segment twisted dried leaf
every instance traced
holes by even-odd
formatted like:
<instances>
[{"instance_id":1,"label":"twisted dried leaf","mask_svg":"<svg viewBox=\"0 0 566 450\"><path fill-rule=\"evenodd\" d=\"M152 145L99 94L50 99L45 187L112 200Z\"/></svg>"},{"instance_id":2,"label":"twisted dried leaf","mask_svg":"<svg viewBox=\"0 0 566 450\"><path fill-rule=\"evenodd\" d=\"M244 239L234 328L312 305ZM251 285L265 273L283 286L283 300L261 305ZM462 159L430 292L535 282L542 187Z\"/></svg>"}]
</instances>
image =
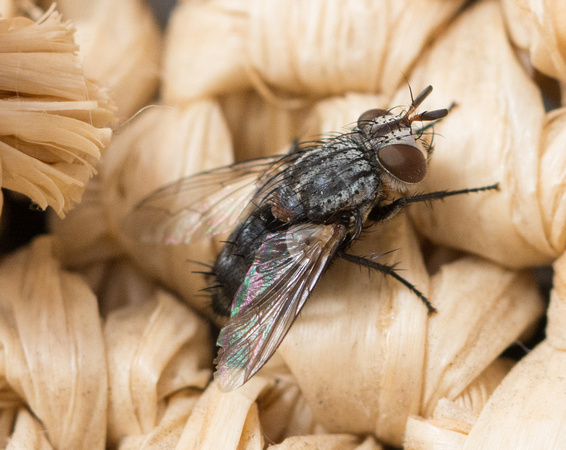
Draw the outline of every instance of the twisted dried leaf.
<instances>
[{"instance_id":1,"label":"twisted dried leaf","mask_svg":"<svg viewBox=\"0 0 566 450\"><path fill-rule=\"evenodd\" d=\"M54 238L43 237L37 239L28 247L6 258L0 266L0 282L2 289L0 296L0 322L2 346L5 362L3 366L5 382L26 404L36 418L40 420L49 442L56 448L103 448L106 432L107 380L105 350L95 296L80 276L62 271L54 253ZM22 431L27 437L30 431ZM3 394L11 395L6 389ZM21 424L27 430L28 425Z\"/></svg>"},{"instance_id":2,"label":"twisted dried leaf","mask_svg":"<svg viewBox=\"0 0 566 450\"><path fill-rule=\"evenodd\" d=\"M540 92L519 64L506 36L498 3L494 1L485 1L467 9L446 31L416 68L410 79L413 88L431 84L436 87L428 108L445 107L454 101L457 105L436 128L435 151L429 172L423 183L425 190L455 189L499 183L500 191L470 196L464 201L453 198L429 208L421 204L410 210L420 231L433 241L481 255L510 267L522 267L549 263L560 254L549 241L541 211L541 175L542 131L545 117Z\"/></svg>"},{"instance_id":3,"label":"twisted dried leaf","mask_svg":"<svg viewBox=\"0 0 566 450\"><path fill-rule=\"evenodd\" d=\"M81 198L86 181L95 174L94 166L109 143L111 131L107 126L113 118L113 108L107 94L84 76L76 55L78 48L73 39L74 30L71 25L62 23L59 15L52 10L37 22L22 18L0 20L0 89L3 93L0 97L0 156L2 160L2 186L25 194L42 208L52 206L59 216L63 217Z\"/></svg>"},{"instance_id":4,"label":"twisted dried leaf","mask_svg":"<svg viewBox=\"0 0 566 450\"><path fill-rule=\"evenodd\" d=\"M153 298L141 305L134 305L113 311L108 317L104 331L108 352L109 384L110 388L108 434L109 442L116 443L124 436L149 434L162 420L162 411L167 409L168 397L178 391L189 388L204 388L211 376L210 366L212 345L210 344L206 323L195 314L179 303L170 295L159 291Z\"/></svg>"}]
</instances>

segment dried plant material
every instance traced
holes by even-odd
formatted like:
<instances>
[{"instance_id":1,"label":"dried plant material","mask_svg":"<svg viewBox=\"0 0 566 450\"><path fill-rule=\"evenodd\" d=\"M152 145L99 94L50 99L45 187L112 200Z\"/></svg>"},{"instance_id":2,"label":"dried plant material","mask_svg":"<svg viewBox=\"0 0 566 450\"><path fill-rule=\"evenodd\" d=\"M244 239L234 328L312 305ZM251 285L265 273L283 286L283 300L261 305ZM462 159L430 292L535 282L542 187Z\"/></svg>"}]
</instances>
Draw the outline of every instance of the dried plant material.
<instances>
[{"instance_id":1,"label":"dried plant material","mask_svg":"<svg viewBox=\"0 0 566 450\"><path fill-rule=\"evenodd\" d=\"M263 433L267 442L283 442L287 437L326 434L327 430L314 420L312 412L296 381L295 377L290 373L289 369L280 355L276 353L262 369L258 376L273 378L275 382L273 388L265 390L258 399L258 403Z\"/></svg>"},{"instance_id":2,"label":"dried plant material","mask_svg":"<svg viewBox=\"0 0 566 450\"><path fill-rule=\"evenodd\" d=\"M108 352L109 380L110 389L108 435L109 442L115 443L122 437L132 435L143 435L150 432L159 424L162 411L167 407L168 397L177 391L189 388L204 388L211 376L209 365L212 358L211 352L212 348L206 323L187 308L176 301L171 295L160 292L151 300L140 306L134 305L112 312L108 318L105 328L105 335Z\"/></svg>"},{"instance_id":3,"label":"dried plant material","mask_svg":"<svg viewBox=\"0 0 566 450\"><path fill-rule=\"evenodd\" d=\"M432 279L431 298L439 312L430 319L428 328L426 374L422 412L425 417L431 415L439 399L444 397L453 400L464 391L497 356L540 318L544 311L544 306L534 279L527 273L510 271L479 258L466 257L446 265Z\"/></svg>"},{"instance_id":4,"label":"dried plant material","mask_svg":"<svg viewBox=\"0 0 566 450\"><path fill-rule=\"evenodd\" d=\"M415 90L430 83L435 89L428 108L445 107L455 101L457 105L436 128L435 151L429 172L423 183L424 191L465 188L500 183L500 192L491 192L468 196L463 202L461 198L448 199L430 209L425 205L416 205L411 211L419 230L433 241L482 255L511 267L520 267L549 263L559 254L549 241L541 214L540 179L541 132L544 121L544 110L539 91L519 65L507 40L503 26L499 4L494 1L478 2L462 14L436 42L411 76L411 84ZM562 180L545 180L546 183L561 183ZM402 90L397 98L406 97L406 91Z\"/></svg>"},{"instance_id":5,"label":"dried plant material","mask_svg":"<svg viewBox=\"0 0 566 450\"><path fill-rule=\"evenodd\" d=\"M121 450L158 450L176 447L188 418L192 412L200 396L199 391L185 390L172 395L168 400L166 408L157 426L151 430L148 434L137 436L128 436L120 440L120 444L118 448Z\"/></svg>"},{"instance_id":6,"label":"dried plant material","mask_svg":"<svg viewBox=\"0 0 566 450\"><path fill-rule=\"evenodd\" d=\"M164 103L172 106L148 108L119 131L98 178L89 187L85 201L55 230L64 240L64 261L86 272L99 297L106 324L110 384L109 445L121 448L262 448L277 441L273 448L380 448L376 441L416 448L441 444L463 446L481 424L492 394L510 368L498 355L541 316L543 307L531 277L476 258L449 255L432 278L426 269L413 227L405 215L371 229L351 248L354 255L381 255L379 263L400 263L401 274L427 295L440 312L432 317L415 295L394 280L337 260L325 275L275 357L243 387L225 395L210 378L213 346L204 322L152 283L155 277L210 316L210 299L198 292L208 282L203 275L191 273L217 258L219 240L171 246L132 240L124 219L142 197L167 183L238 160L285 151L294 138L318 139L321 133L345 131L366 108L407 106L408 94L402 71L411 77L413 92L430 83L436 89L427 110L459 104L437 128L436 151L424 191L475 187L500 182L502 191L460 197L415 214L417 227L433 240L479 253L513 267L551 261L562 250L561 201L561 167L557 162L562 126L558 115L549 119L547 128L538 90L518 65L507 42L497 2L485 1L471 5L427 53L424 49L463 2L300 2L215 0L180 4L168 32ZM305 96L303 107L292 112L274 106L248 90L252 85L276 96ZM146 280L122 258L125 254L149 275ZM312 105L305 102L335 93L343 94ZM92 44L103 52L107 35ZM372 434L368 439L330 432ZM121 21L121 6L107 23Z\"/></svg>"},{"instance_id":7,"label":"dried plant material","mask_svg":"<svg viewBox=\"0 0 566 450\"><path fill-rule=\"evenodd\" d=\"M16 15L17 9L15 2L15 0L0 0L0 18L5 19L13 18Z\"/></svg>"},{"instance_id":8,"label":"dried plant material","mask_svg":"<svg viewBox=\"0 0 566 450\"><path fill-rule=\"evenodd\" d=\"M373 433L382 441L400 446L407 417L419 411L422 392L427 325L427 309L415 295L395 280L379 274L370 274L351 263L337 260L323 277L281 346L280 353L296 378L316 420L331 432ZM414 234L405 216L400 216L385 224L378 225L352 248L351 252L358 255L381 254L397 249L394 253L379 257L381 263L390 264L400 261L404 276L427 296L428 290L428 278Z\"/></svg>"},{"instance_id":9,"label":"dried plant material","mask_svg":"<svg viewBox=\"0 0 566 450\"><path fill-rule=\"evenodd\" d=\"M549 448L563 448L566 444L563 414L560 414L566 401L563 388L563 375L566 368L566 351L552 347L551 342L545 341L539 345L516 365L493 394L468 437L465 444L473 448L538 448L542 442L546 442Z\"/></svg>"},{"instance_id":10,"label":"dried plant material","mask_svg":"<svg viewBox=\"0 0 566 450\"><path fill-rule=\"evenodd\" d=\"M492 393L509 371L513 364L510 360L500 358L486 368L474 382L467 387L465 391L454 400L443 398L438 401L432 415L427 418L413 416L408 419L404 440L404 448L411 449L420 449L433 448L441 442L448 448L463 448L466 436L475 424L481 411Z\"/></svg>"},{"instance_id":11,"label":"dried plant material","mask_svg":"<svg viewBox=\"0 0 566 450\"><path fill-rule=\"evenodd\" d=\"M470 433L467 443L473 448L534 448L544 441L549 448L562 448L566 445L564 416L561 412L566 401L566 392L563 388L564 381L563 376L566 370L566 337L564 323L566 316L566 259L563 255L554 265L555 272L554 283L548 315L547 338L518 363L493 394L479 418L477 423Z\"/></svg>"},{"instance_id":12,"label":"dried plant material","mask_svg":"<svg viewBox=\"0 0 566 450\"><path fill-rule=\"evenodd\" d=\"M403 448L409 450L446 449L460 449L464 448L466 435L459 432L446 429L441 426L437 426L435 423L419 418L411 418L407 422L406 436Z\"/></svg>"},{"instance_id":13,"label":"dried plant material","mask_svg":"<svg viewBox=\"0 0 566 450\"><path fill-rule=\"evenodd\" d=\"M316 420L333 432L373 432L384 442L400 445L408 415L430 408L430 414L440 398L456 399L500 353L543 313L543 306L534 281L525 274L512 272L478 259L466 258L444 267L443 271L436 275L429 292L426 273L418 257L419 249L399 217L384 228L379 226L352 250L357 254L382 253L395 248L400 249L391 256L380 258L381 262L400 262L407 278L426 293L439 312L431 318L427 329L426 308L407 290L393 280L381 280L379 275L369 277L354 266L337 261L320 284L279 350L295 377L313 411ZM338 270L339 276L332 277L333 270Z\"/></svg>"},{"instance_id":14,"label":"dried plant material","mask_svg":"<svg viewBox=\"0 0 566 450\"><path fill-rule=\"evenodd\" d=\"M188 101L197 98L242 90L250 86L245 67L246 42L245 37L248 28L247 11L250 1L217 0L202 2L187 1L179 4L170 19L166 37L163 74L163 100L171 104Z\"/></svg>"},{"instance_id":15,"label":"dried plant material","mask_svg":"<svg viewBox=\"0 0 566 450\"><path fill-rule=\"evenodd\" d=\"M421 413L424 381L425 354L435 351L438 356L446 349L439 345L427 350L427 309L411 292L395 281L367 276L354 265L338 261L323 280L281 347L281 354L295 376L312 411L313 420L333 432L373 433L386 442L400 446L408 416ZM108 152L107 166L100 176L106 191L100 197L107 206L105 217L110 217L108 231L115 238L120 235L123 218L140 197L166 181L176 178L171 162L187 156L183 150L177 141L167 136L188 136L188 123L175 120L181 111L175 107L146 110L115 142L117 150ZM464 323L465 338L474 333L485 338L481 355L472 348L471 355L462 350L462 341L455 340L457 351L447 351L456 361L454 371L447 374L460 374L463 380L456 390L431 375L433 406L444 396L454 401L479 375L541 312L541 304L531 301L533 284L514 273L480 261L466 266L463 262L453 270L460 279L467 270L478 271L478 277L462 288L481 314L498 302L507 307L511 304L513 311L501 307L511 318L505 332L487 332L493 322L477 320ZM417 241L405 216L377 228L353 249L356 254L385 253L398 248L402 250L379 260L387 264L401 261L406 277L427 295L429 278L421 258ZM186 295L199 284L189 279L187 259L203 261L202 253L187 255L185 246L145 246L123 239L129 253L150 272ZM318 127L339 128L359 115L359 111L384 100L373 96L351 94L321 103L312 111L312 122L306 126L313 132ZM207 436L213 428L210 420L191 415L181 442L193 442L196 432L203 439L217 439ZM190 105L191 118L203 120L191 132L219 128L208 123L216 117L217 111L204 102ZM445 310L459 318L455 303L462 291L455 289L459 282L446 283L445 302L452 302ZM239 424L231 442L240 442L246 428L246 413L236 415ZM131 436L147 435L152 428L138 429L125 433ZM483 282L492 289L477 300L479 286L485 291ZM510 287L512 281L527 292L520 295ZM205 408L206 414L222 416L225 412L213 412L210 405ZM509 300L514 295L525 304L520 307ZM508 275L509 282L500 286L500 278ZM159 129L159 136L154 137L147 130ZM331 277L332 270L340 270L340 277ZM195 150L204 148L202 136ZM206 297L198 307L204 309L208 303ZM250 416L248 424L253 427L256 420ZM158 182L161 172L168 180ZM174 125L176 132L166 130ZM352 368L345 373L344 366Z\"/></svg>"},{"instance_id":16,"label":"dried plant material","mask_svg":"<svg viewBox=\"0 0 566 450\"><path fill-rule=\"evenodd\" d=\"M186 2L175 11L168 34L165 64L165 98L168 103L241 90L253 85L260 90L270 91L270 86L307 96L319 96L341 93L352 90L392 93L403 83L403 76L415 62L425 45L462 5L464 1L442 2L431 0L416 2L358 1L251 1L216 0L207 2Z\"/></svg>"},{"instance_id":17,"label":"dried plant material","mask_svg":"<svg viewBox=\"0 0 566 450\"><path fill-rule=\"evenodd\" d=\"M358 118L364 111L375 108L387 108L391 101L383 95L363 94L350 92L342 96L335 96L329 97L314 104L309 113L301 130L301 136L304 136L306 140L316 140L340 133L348 132L352 130L355 125ZM405 100L409 99L408 95Z\"/></svg>"},{"instance_id":18,"label":"dried plant material","mask_svg":"<svg viewBox=\"0 0 566 450\"><path fill-rule=\"evenodd\" d=\"M7 450L29 449L38 450L53 450L54 447L50 444L48 439L42 426L39 422L28 410L22 408L18 411L17 420L12 435L4 448Z\"/></svg>"},{"instance_id":19,"label":"dried plant material","mask_svg":"<svg viewBox=\"0 0 566 450\"><path fill-rule=\"evenodd\" d=\"M200 171L226 165L233 162L231 141L221 110L215 101L202 101L192 103L183 108L162 106L147 109L117 133L105 157L105 163L98 177L88 187L86 199L64 222L53 221L53 227L64 243L64 260L72 266L83 266L128 252L136 263L147 272L158 278L185 298L189 298L200 311L209 310L209 300L198 291L206 286L202 275L191 272L203 269L187 260L206 262L214 260L218 250L217 244L212 241L177 246L143 243L131 238L123 223L125 217L144 196L163 185Z\"/></svg>"},{"instance_id":20,"label":"dried plant material","mask_svg":"<svg viewBox=\"0 0 566 450\"><path fill-rule=\"evenodd\" d=\"M452 2L422 1L418 2L400 1L394 3L386 1L336 1L312 0L308 2L282 0L266 2L255 1L250 9L249 37L247 48L251 65L270 84L289 91L309 95L325 95L342 93L348 91L366 91L390 94L404 82L403 73L408 71L422 51L425 44L435 33L458 9L465 2L457 1ZM417 19L420 26L414 26Z\"/></svg>"},{"instance_id":21,"label":"dried plant material","mask_svg":"<svg viewBox=\"0 0 566 450\"><path fill-rule=\"evenodd\" d=\"M566 22L566 4L559 0L503 0L502 3L507 25L513 42L517 47L528 52L531 64L540 71L562 82L566 82L566 30L564 26Z\"/></svg>"},{"instance_id":22,"label":"dried plant material","mask_svg":"<svg viewBox=\"0 0 566 450\"><path fill-rule=\"evenodd\" d=\"M566 190L566 153L564 149L566 145L566 107L548 114L544 125L541 157L539 171L539 194L541 211L545 232L551 246L557 252L566 252L566 202L564 197Z\"/></svg>"},{"instance_id":23,"label":"dried plant material","mask_svg":"<svg viewBox=\"0 0 566 450\"><path fill-rule=\"evenodd\" d=\"M290 151L294 141L313 141L322 139L335 134L350 131L361 113L376 106L387 107L389 101L385 96L369 94L349 93L342 96L329 97L299 110L291 110L271 104L252 92L248 91L222 97L220 102L234 142L234 152L238 161L277 154L284 154Z\"/></svg>"},{"instance_id":24,"label":"dried plant material","mask_svg":"<svg viewBox=\"0 0 566 450\"><path fill-rule=\"evenodd\" d=\"M89 283L97 295L101 317L106 317L114 310L128 306L141 306L153 296L160 287L155 281L137 269L129 259L123 258L104 260L81 268Z\"/></svg>"},{"instance_id":25,"label":"dried plant material","mask_svg":"<svg viewBox=\"0 0 566 450\"><path fill-rule=\"evenodd\" d=\"M72 267L85 267L91 264L106 261L113 258L119 257L122 252L116 245L115 241L109 233L106 217L106 206L103 202L102 178L100 174L88 183L81 204L62 220L56 217L50 216L50 230L60 238L62 245L61 256L66 265Z\"/></svg>"},{"instance_id":26,"label":"dried plant material","mask_svg":"<svg viewBox=\"0 0 566 450\"><path fill-rule=\"evenodd\" d=\"M238 162L259 157L286 153L290 150L291 142L300 137L304 136L304 122L311 109L292 110L274 105L266 101L259 95L253 91L245 91L221 97L220 101L233 141L235 157Z\"/></svg>"},{"instance_id":27,"label":"dried plant material","mask_svg":"<svg viewBox=\"0 0 566 450\"><path fill-rule=\"evenodd\" d=\"M564 432L564 415L561 413L566 402L566 392L563 388L566 368L566 337L564 323L566 316L566 259L563 255L554 265L555 273L554 284L548 316L547 338L516 365L496 390L483 410L476 424L470 433L466 443L472 448L536 448L544 441L549 448L563 448L566 444Z\"/></svg>"},{"instance_id":28,"label":"dried plant material","mask_svg":"<svg viewBox=\"0 0 566 450\"><path fill-rule=\"evenodd\" d=\"M375 438L370 436L363 440L359 437L351 435L339 434L333 435L324 435L298 436L290 437L280 444L269 446L269 450L288 450L297 449L314 450L318 449L333 450L380 450L384 448L376 442Z\"/></svg>"},{"instance_id":29,"label":"dried plant material","mask_svg":"<svg viewBox=\"0 0 566 450\"><path fill-rule=\"evenodd\" d=\"M84 1L70 0L57 1L58 7L66 19L71 19L77 28L77 41L80 45L79 57L86 76L93 79L101 80L110 90L118 108L118 113L121 118L127 118L152 99L156 92L160 69L159 64L161 48L161 40L160 33L149 8L143 0L122 0L118 2L111 0Z\"/></svg>"},{"instance_id":30,"label":"dried plant material","mask_svg":"<svg viewBox=\"0 0 566 450\"><path fill-rule=\"evenodd\" d=\"M111 103L105 92L83 76L76 54L78 47L73 40L73 28L68 24L61 23L60 16L52 10L37 22L22 18L0 20L0 89L2 93L0 101L0 155L2 162L2 186L22 193L28 196L43 209L51 205L61 218L81 198L86 182L95 172L94 166L109 143L111 131L107 126L113 118Z\"/></svg>"},{"instance_id":31,"label":"dried plant material","mask_svg":"<svg viewBox=\"0 0 566 450\"><path fill-rule=\"evenodd\" d=\"M227 448L236 448L240 445L245 448L244 444L249 444L253 434L261 441L251 441L255 444L248 448L263 449L263 440L259 421L257 417L258 411L254 402L263 390L273 383L269 379L257 376L240 389L226 394L221 392L215 382L211 383L199 400L188 421L177 447L185 449L216 448L220 449Z\"/></svg>"},{"instance_id":32,"label":"dried plant material","mask_svg":"<svg viewBox=\"0 0 566 450\"><path fill-rule=\"evenodd\" d=\"M107 377L103 338L95 297L81 277L62 271L58 262L53 255L55 244L53 238L38 238L29 246L3 260L0 266L0 283L2 290L0 297L1 319L4 377L7 383L20 397L41 423L49 441L54 448L103 448L106 434Z\"/></svg>"},{"instance_id":33,"label":"dried plant material","mask_svg":"<svg viewBox=\"0 0 566 450\"><path fill-rule=\"evenodd\" d=\"M453 437L460 448L491 448L538 448L543 441L550 448L563 448L566 443L563 432L564 428L562 409L566 401L563 386L563 374L566 369L566 336L564 332L564 320L566 308L566 276L566 259L562 256L555 264L555 287L551 295L547 333L547 338L525 357L517 363L499 384L500 374L495 373L496 378L487 390L497 387L487 401L470 430L462 430L458 439L445 427L432 420L408 422L406 448L430 448L426 443L446 442L449 437ZM503 327L507 319L498 321ZM522 303L517 299L517 306Z\"/></svg>"},{"instance_id":34,"label":"dried plant material","mask_svg":"<svg viewBox=\"0 0 566 450\"><path fill-rule=\"evenodd\" d=\"M19 407L17 406L11 407L3 403L3 405L0 409L0 444L5 448L6 445L13 431L16 417ZM3 392L0 392L0 398L4 399L6 396L6 391L10 391L13 393L5 382L5 380L2 381ZM22 404L21 398L18 403ZM14 397L16 396L14 392Z\"/></svg>"},{"instance_id":35,"label":"dried plant material","mask_svg":"<svg viewBox=\"0 0 566 450\"><path fill-rule=\"evenodd\" d=\"M467 411L477 419L479 415L492 393L515 364L513 360L506 358L500 357L491 364L454 400L454 404ZM433 414L435 417L438 406Z\"/></svg>"}]
</instances>

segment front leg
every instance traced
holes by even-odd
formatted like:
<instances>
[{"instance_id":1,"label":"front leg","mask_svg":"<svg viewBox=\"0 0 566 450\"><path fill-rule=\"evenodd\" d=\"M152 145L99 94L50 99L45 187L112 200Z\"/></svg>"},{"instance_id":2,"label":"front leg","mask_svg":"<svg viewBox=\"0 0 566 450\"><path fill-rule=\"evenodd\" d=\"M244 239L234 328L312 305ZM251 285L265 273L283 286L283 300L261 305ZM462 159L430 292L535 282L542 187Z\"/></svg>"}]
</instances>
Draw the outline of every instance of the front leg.
<instances>
[{"instance_id":1,"label":"front leg","mask_svg":"<svg viewBox=\"0 0 566 450\"><path fill-rule=\"evenodd\" d=\"M411 203L424 202L435 200L440 200L450 196L490 190L496 190L500 187L497 183L492 185L475 188L447 191L437 191L429 193L416 195L397 199L386 205L379 205L374 207L370 212L368 216L369 220L376 222L384 221L392 217L399 212L402 208Z\"/></svg>"}]
</instances>

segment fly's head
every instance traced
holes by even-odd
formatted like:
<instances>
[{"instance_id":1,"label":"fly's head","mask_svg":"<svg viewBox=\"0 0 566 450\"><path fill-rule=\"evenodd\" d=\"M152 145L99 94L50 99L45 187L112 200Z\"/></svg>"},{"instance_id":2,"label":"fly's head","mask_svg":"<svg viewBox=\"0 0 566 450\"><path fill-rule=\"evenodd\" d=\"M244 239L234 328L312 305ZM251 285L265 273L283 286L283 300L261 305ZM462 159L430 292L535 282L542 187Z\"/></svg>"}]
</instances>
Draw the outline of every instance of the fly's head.
<instances>
[{"instance_id":1,"label":"fly's head","mask_svg":"<svg viewBox=\"0 0 566 450\"><path fill-rule=\"evenodd\" d=\"M375 154L375 159L382 170L384 182L396 191L405 192L425 177L431 149L424 149L420 139L420 134L413 126L414 122L433 121L445 117L448 113L448 109L442 109L414 114L417 108L432 91L432 86L428 86L413 100L407 111L400 115L396 115L387 110L379 109L368 110L359 117L357 124L358 130L368 142L371 149Z\"/></svg>"}]
</instances>

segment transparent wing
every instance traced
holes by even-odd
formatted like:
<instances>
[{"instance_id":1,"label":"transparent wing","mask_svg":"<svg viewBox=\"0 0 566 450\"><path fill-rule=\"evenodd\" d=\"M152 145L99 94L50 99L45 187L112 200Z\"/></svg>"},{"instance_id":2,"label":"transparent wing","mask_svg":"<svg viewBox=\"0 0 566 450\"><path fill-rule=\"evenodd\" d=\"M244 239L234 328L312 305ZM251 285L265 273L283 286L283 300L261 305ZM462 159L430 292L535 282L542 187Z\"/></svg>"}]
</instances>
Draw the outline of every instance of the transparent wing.
<instances>
[{"instance_id":1,"label":"transparent wing","mask_svg":"<svg viewBox=\"0 0 566 450\"><path fill-rule=\"evenodd\" d=\"M301 224L290 227L287 231L270 234L262 245L235 298L230 319L221 332L217 343L221 348L215 361L218 369L214 376L223 391L230 391L242 385L258 371L269 359L281 343L300 311L309 295L346 234L344 227L339 225L329 225Z\"/></svg>"},{"instance_id":2,"label":"transparent wing","mask_svg":"<svg viewBox=\"0 0 566 450\"><path fill-rule=\"evenodd\" d=\"M160 188L143 199L125 219L124 230L133 237L144 242L155 242L173 244L192 242L230 230L236 223L260 187L265 183L277 177L297 156L296 153L284 156L280 155L252 160L213 170L187 177Z\"/></svg>"}]
</instances>

